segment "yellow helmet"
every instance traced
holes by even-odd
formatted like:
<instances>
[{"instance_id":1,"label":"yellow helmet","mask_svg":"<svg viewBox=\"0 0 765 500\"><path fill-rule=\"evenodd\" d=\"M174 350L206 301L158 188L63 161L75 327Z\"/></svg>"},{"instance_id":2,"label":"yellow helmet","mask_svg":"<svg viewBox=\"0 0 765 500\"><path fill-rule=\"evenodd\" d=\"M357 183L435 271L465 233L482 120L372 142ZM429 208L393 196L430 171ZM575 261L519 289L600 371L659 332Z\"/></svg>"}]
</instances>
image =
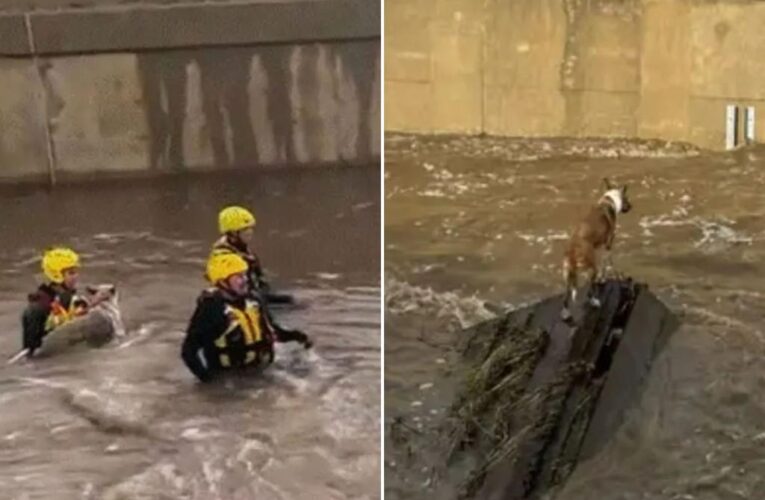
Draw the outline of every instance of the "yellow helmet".
<instances>
[{"instance_id":1,"label":"yellow helmet","mask_svg":"<svg viewBox=\"0 0 765 500\"><path fill-rule=\"evenodd\" d=\"M248 264L243 258L236 254L231 252L213 252L209 258L207 263L206 276L209 281L214 284L226 279L235 274L248 271Z\"/></svg>"},{"instance_id":2,"label":"yellow helmet","mask_svg":"<svg viewBox=\"0 0 765 500\"><path fill-rule=\"evenodd\" d=\"M243 230L255 226L256 220L253 214L245 208L238 206L230 206L223 209L219 214L219 230L221 234Z\"/></svg>"},{"instance_id":3,"label":"yellow helmet","mask_svg":"<svg viewBox=\"0 0 765 500\"><path fill-rule=\"evenodd\" d=\"M63 271L72 268L80 267L79 255L69 248L62 247L58 247L49 250L44 254L42 262L42 269L45 275L51 282L61 284L64 280Z\"/></svg>"}]
</instances>

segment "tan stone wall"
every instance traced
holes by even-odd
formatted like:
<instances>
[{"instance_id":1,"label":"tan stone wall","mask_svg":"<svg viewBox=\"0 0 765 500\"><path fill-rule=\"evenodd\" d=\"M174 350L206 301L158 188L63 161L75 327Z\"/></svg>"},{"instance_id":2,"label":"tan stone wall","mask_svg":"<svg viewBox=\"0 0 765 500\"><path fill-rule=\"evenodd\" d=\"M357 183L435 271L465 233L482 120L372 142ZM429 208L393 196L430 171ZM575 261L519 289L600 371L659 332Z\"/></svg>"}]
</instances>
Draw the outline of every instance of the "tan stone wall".
<instances>
[{"instance_id":1,"label":"tan stone wall","mask_svg":"<svg viewBox=\"0 0 765 500\"><path fill-rule=\"evenodd\" d=\"M496 0L481 2L464 0L389 0L385 1L386 68L386 131L482 133L513 136L612 136L682 140L715 150L724 148L726 104L753 105L757 110L756 140L765 141L765 34L765 3L727 0Z\"/></svg>"}]
</instances>

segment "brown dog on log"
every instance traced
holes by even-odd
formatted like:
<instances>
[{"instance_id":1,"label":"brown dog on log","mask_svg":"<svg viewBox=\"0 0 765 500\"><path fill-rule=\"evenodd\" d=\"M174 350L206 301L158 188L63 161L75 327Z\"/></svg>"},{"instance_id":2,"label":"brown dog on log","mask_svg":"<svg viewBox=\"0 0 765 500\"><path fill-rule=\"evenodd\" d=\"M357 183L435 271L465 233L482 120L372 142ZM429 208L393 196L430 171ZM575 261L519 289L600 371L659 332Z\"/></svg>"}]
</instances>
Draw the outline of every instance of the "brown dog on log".
<instances>
[{"instance_id":1,"label":"brown dog on log","mask_svg":"<svg viewBox=\"0 0 765 500\"><path fill-rule=\"evenodd\" d=\"M578 277L581 272L586 275L591 291L593 283L597 280L604 278L606 267L612 266L611 253L615 235L617 214L630 212L631 205L627 197L627 186L616 187L611 184L608 179L603 179L606 190L597 203L575 229L569 241L565 254L563 264L563 274L566 285L566 294L563 313L564 319L570 319L569 305L575 300L578 286ZM600 305L598 300L593 296L590 300L591 304L596 307Z\"/></svg>"}]
</instances>

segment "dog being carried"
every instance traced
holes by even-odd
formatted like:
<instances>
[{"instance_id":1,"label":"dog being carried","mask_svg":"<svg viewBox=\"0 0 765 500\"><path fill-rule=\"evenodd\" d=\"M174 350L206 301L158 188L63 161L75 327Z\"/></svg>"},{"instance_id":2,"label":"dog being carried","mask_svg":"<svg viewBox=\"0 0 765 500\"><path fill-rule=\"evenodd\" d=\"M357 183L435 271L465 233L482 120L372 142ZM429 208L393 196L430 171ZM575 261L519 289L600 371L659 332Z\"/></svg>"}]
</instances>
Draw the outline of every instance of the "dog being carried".
<instances>
[{"instance_id":1,"label":"dog being carried","mask_svg":"<svg viewBox=\"0 0 765 500\"><path fill-rule=\"evenodd\" d=\"M116 337L122 337L126 334L118 303L118 294L115 285L105 284L86 288L85 300L92 302L86 313L76 317L47 333L44 337L40 346L34 353L35 357L50 356L61 352L77 344L86 344L92 347L97 347L106 344Z\"/></svg>"},{"instance_id":2,"label":"dog being carried","mask_svg":"<svg viewBox=\"0 0 765 500\"><path fill-rule=\"evenodd\" d=\"M115 336L124 335L124 328L118 306L116 288L111 285L88 287L86 295L78 293L77 286L79 279L80 259L78 254L69 248L59 247L45 252L42 262L42 269L47 281L28 296L29 302L22 315L22 350L9 361L14 362L25 356L30 357L44 351L48 353L54 351L53 345L70 345L84 341L97 345L107 342Z\"/></svg>"}]
</instances>

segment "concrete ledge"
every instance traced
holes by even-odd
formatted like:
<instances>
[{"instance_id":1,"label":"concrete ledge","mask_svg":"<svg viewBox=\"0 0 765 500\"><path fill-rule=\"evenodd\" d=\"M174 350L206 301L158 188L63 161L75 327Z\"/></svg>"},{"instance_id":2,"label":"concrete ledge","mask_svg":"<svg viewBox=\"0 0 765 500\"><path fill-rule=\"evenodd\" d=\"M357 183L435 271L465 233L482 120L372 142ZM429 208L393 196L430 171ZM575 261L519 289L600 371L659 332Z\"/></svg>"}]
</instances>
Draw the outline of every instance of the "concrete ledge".
<instances>
[{"instance_id":1,"label":"concrete ledge","mask_svg":"<svg viewBox=\"0 0 765 500\"><path fill-rule=\"evenodd\" d=\"M117 180L122 184L129 183L156 182L162 179L185 178L208 178L212 180L223 174L235 177L240 175L242 182L246 182L255 173L264 173L288 170L304 172L314 171L341 170L351 168L377 168L381 163L381 156L374 156L366 160L351 160L343 162L318 162L298 164L286 164L262 165L255 167L225 167L207 166L185 170L148 170L117 171L103 170L80 172L56 172L56 186L86 186L90 187L100 184L113 184ZM34 172L21 175L7 175L0 172L0 195L19 193L19 187L25 187L31 189L47 189L51 187L50 177L48 173Z\"/></svg>"},{"instance_id":2,"label":"concrete ledge","mask_svg":"<svg viewBox=\"0 0 765 500\"><path fill-rule=\"evenodd\" d=\"M292 43L367 39L380 37L380 0L301 0L261 1L255 3L219 4L194 4L167 6L148 5L125 8L101 8L8 14L0 16L0 56L25 57L32 55L27 38L24 16L29 15L37 55L58 55L109 52L129 52L190 47L224 46L287 42Z\"/></svg>"},{"instance_id":3,"label":"concrete ledge","mask_svg":"<svg viewBox=\"0 0 765 500\"><path fill-rule=\"evenodd\" d=\"M0 18L0 40L3 40L0 44L0 54L19 55L30 54L26 31L24 17L20 15L2 15Z\"/></svg>"}]
</instances>

